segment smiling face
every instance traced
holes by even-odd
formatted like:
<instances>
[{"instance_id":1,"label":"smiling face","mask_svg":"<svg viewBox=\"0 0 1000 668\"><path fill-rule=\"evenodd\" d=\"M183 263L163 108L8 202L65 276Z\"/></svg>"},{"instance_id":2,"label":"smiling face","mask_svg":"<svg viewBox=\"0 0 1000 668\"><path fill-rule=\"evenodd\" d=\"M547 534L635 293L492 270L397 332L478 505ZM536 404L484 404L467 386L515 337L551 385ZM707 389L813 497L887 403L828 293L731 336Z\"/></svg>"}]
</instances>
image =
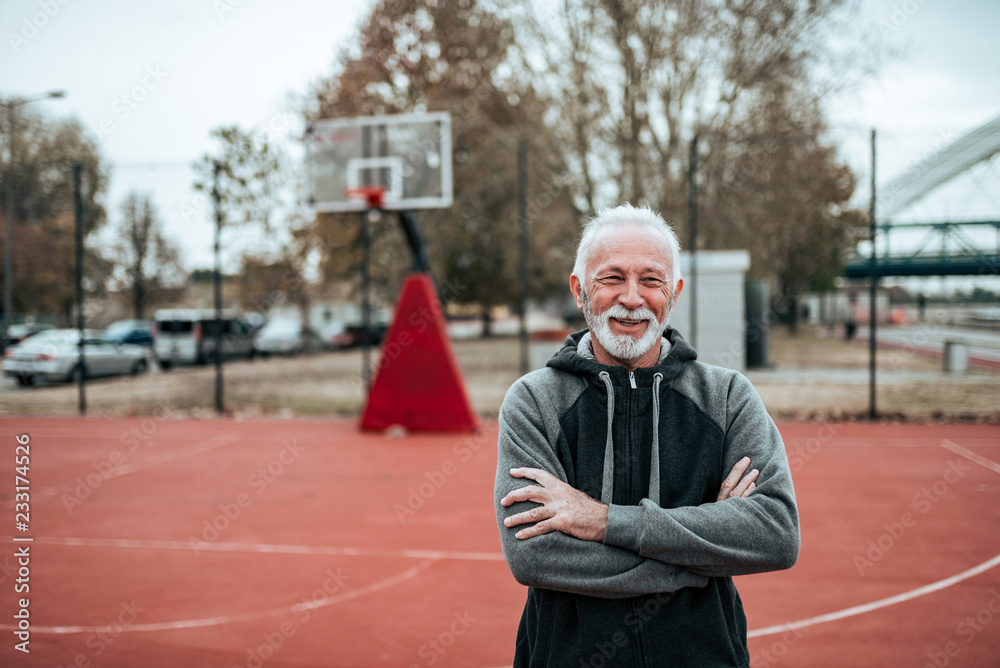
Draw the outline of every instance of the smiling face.
<instances>
[{"instance_id":1,"label":"smiling face","mask_svg":"<svg viewBox=\"0 0 1000 668\"><path fill-rule=\"evenodd\" d=\"M671 250L662 235L651 227L628 225L610 225L599 230L594 238L584 277L585 284L575 275L571 277L571 288L578 305L583 311L591 331L595 357L602 364L626 366L630 369L654 365L659 358L660 338L683 286L683 279L678 280L675 289L672 285L673 269Z\"/></svg>"}]
</instances>

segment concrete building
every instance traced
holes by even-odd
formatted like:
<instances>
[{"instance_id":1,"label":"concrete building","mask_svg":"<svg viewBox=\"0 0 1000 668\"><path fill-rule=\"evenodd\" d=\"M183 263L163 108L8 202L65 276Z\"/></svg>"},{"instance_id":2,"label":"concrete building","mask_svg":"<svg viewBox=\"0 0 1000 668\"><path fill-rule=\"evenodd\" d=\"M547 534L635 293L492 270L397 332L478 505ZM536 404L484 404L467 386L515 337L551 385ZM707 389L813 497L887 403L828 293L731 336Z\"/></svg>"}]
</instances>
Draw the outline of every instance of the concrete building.
<instances>
[{"instance_id":1,"label":"concrete building","mask_svg":"<svg viewBox=\"0 0 1000 668\"><path fill-rule=\"evenodd\" d=\"M745 277L750 265L750 254L745 250L727 251L700 251L696 258L696 275L692 273L690 253L682 253L681 269L685 284L670 323L698 350L698 360L744 372L746 366L745 343L745 298L744 291ZM695 300L697 323L692 321L692 310Z\"/></svg>"}]
</instances>

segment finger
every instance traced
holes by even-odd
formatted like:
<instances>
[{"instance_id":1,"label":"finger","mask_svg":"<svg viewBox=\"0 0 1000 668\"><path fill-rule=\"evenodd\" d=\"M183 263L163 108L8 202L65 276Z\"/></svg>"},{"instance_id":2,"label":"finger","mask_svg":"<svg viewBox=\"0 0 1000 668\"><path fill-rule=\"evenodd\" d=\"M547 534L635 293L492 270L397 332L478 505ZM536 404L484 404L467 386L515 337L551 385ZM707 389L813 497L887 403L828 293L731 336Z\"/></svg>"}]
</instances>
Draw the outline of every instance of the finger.
<instances>
[{"instance_id":1,"label":"finger","mask_svg":"<svg viewBox=\"0 0 1000 668\"><path fill-rule=\"evenodd\" d=\"M510 473L513 477L534 479L537 474L541 473L545 473L545 471L541 469L529 467L519 467L510 469Z\"/></svg>"},{"instance_id":2,"label":"finger","mask_svg":"<svg viewBox=\"0 0 1000 668\"><path fill-rule=\"evenodd\" d=\"M549 498L545 494L545 489L536 485L529 485L512 491L505 496L500 502L502 506L506 507L518 502L525 501L530 501L543 502Z\"/></svg>"},{"instance_id":3,"label":"finger","mask_svg":"<svg viewBox=\"0 0 1000 668\"><path fill-rule=\"evenodd\" d=\"M549 533L555 529L546 521L537 523L533 526L522 529L515 534L515 537L522 540Z\"/></svg>"},{"instance_id":4,"label":"finger","mask_svg":"<svg viewBox=\"0 0 1000 668\"><path fill-rule=\"evenodd\" d=\"M755 488L755 482L759 475L759 471L754 469L744 477L736 487L730 493L730 498L743 497L749 496L752 491L752 487Z\"/></svg>"},{"instance_id":5,"label":"finger","mask_svg":"<svg viewBox=\"0 0 1000 668\"><path fill-rule=\"evenodd\" d=\"M544 506L538 506L527 511L510 516L504 520L504 525L507 527L519 526L518 525L538 522L542 520L547 519L553 516L554 512L550 511Z\"/></svg>"},{"instance_id":6,"label":"finger","mask_svg":"<svg viewBox=\"0 0 1000 668\"><path fill-rule=\"evenodd\" d=\"M510 474L514 477L531 479L543 486L549 486L552 482L558 480L555 476L542 469L525 467L511 469Z\"/></svg>"},{"instance_id":7,"label":"finger","mask_svg":"<svg viewBox=\"0 0 1000 668\"><path fill-rule=\"evenodd\" d=\"M730 497L731 493L736 487L750 464L750 457L744 457L736 463L731 471L722 483L717 499L718 502Z\"/></svg>"}]
</instances>

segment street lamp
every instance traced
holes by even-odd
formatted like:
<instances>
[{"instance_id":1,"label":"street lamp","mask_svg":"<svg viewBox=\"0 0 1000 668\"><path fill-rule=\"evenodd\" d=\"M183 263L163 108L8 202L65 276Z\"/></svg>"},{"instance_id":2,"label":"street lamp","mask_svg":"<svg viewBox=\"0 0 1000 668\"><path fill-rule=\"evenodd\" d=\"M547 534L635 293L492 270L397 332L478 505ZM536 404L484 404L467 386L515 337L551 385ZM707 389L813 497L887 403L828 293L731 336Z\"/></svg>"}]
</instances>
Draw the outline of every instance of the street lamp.
<instances>
[{"instance_id":1,"label":"street lamp","mask_svg":"<svg viewBox=\"0 0 1000 668\"><path fill-rule=\"evenodd\" d=\"M5 350L9 342L9 329L11 324L12 292L12 246L11 237L14 213L14 198L13 183L15 171L15 145L16 141L15 120L17 108L29 103L45 99L56 99L65 97L65 91L56 90L23 98L17 98L0 103L5 108L8 122L9 151L6 180L6 204L5 227L4 260L4 301L2 339L0 339L0 351Z\"/></svg>"}]
</instances>

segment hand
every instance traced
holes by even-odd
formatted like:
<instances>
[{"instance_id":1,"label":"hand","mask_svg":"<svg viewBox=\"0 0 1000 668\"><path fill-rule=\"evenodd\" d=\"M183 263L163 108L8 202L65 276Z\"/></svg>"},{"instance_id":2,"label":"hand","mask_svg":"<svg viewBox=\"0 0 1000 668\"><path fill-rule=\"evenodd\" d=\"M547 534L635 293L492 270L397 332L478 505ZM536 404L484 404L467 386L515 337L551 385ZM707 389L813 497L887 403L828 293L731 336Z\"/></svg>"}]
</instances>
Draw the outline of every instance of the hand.
<instances>
[{"instance_id":1,"label":"hand","mask_svg":"<svg viewBox=\"0 0 1000 668\"><path fill-rule=\"evenodd\" d=\"M514 535L520 540L556 531L584 540L603 542L606 532L608 507L543 470L532 468L516 468L509 471L513 477L529 479L539 483L514 490L505 496L500 502L504 508L521 501L530 501L542 504L524 512L510 516L503 523L508 527L535 522L534 526L522 529Z\"/></svg>"},{"instance_id":2,"label":"hand","mask_svg":"<svg viewBox=\"0 0 1000 668\"><path fill-rule=\"evenodd\" d=\"M748 497L756 487L755 482L759 475L759 471L754 469L744 476L743 476L751 462L750 457L744 457L736 463L727 477L722 484L717 498L717 502L725 500L729 498Z\"/></svg>"}]
</instances>

